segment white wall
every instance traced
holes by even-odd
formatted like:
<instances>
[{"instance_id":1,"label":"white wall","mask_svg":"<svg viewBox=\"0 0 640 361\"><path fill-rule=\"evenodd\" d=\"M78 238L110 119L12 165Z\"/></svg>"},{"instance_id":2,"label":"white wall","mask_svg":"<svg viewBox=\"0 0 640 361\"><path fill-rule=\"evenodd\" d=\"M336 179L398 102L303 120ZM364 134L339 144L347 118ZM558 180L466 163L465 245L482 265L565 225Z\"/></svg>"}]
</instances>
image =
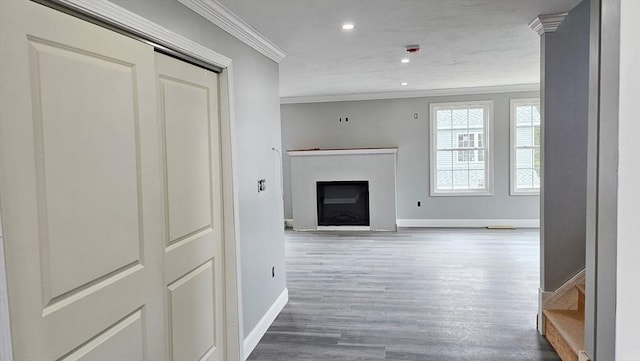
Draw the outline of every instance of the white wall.
<instances>
[{"instance_id":1,"label":"white wall","mask_svg":"<svg viewBox=\"0 0 640 361\"><path fill-rule=\"evenodd\" d=\"M532 98L540 96L537 92L521 92L478 95L437 97L299 104L285 104L281 105L282 119L282 140L284 149L333 148L399 147L397 161L397 219L539 219L539 196L509 196L509 100L516 98ZM429 193L429 103L455 102L493 99L494 183L494 195L469 197L431 197ZM285 218L291 218L290 158L285 154L284 161L285 201ZM344 122L344 117L349 117L349 122ZM418 114L419 119L414 119L414 113ZM419 200L422 207L416 206Z\"/></svg>"},{"instance_id":2,"label":"white wall","mask_svg":"<svg viewBox=\"0 0 640 361\"><path fill-rule=\"evenodd\" d=\"M638 329L640 322L640 186L640 176L640 143L637 138L640 133L640 104L639 100L640 90L640 0L621 0L620 37L620 81L619 104L619 159L618 192L617 287L616 323L616 360L632 361L640 359L640 333Z\"/></svg>"},{"instance_id":3,"label":"white wall","mask_svg":"<svg viewBox=\"0 0 640 361\"><path fill-rule=\"evenodd\" d=\"M243 325L246 338L285 289L284 232L283 228L280 157L272 148L280 149L279 69L277 64L207 21L175 0L113 0L111 1L154 22L232 59L233 65L238 177L236 185L239 193L239 237L240 241ZM257 193L257 180L266 178L267 192ZM275 267L275 278L271 276L271 267Z\"/></svg>"}]
</instances>

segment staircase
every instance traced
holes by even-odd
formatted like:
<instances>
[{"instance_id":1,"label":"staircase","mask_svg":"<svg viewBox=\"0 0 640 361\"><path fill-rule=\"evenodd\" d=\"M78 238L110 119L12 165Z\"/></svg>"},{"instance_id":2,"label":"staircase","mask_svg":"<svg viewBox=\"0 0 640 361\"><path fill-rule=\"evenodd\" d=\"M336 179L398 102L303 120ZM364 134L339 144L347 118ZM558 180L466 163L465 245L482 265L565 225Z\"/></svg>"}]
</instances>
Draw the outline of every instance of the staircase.
<instances>
[{"instance_id":1,"label":"staircase","mask_svg":"<svg viewBox=\"0 0 640 361\"><path fill-rule=\"evenodd\" d=\"M585 307L585 285L581 283L574 286L577 292L571 294L577 294L577 309L544 309L543 311L545 326L545 336L563 361L578 361L580 352L584 350L584 329Z\"/></svg>"}]
</instances>

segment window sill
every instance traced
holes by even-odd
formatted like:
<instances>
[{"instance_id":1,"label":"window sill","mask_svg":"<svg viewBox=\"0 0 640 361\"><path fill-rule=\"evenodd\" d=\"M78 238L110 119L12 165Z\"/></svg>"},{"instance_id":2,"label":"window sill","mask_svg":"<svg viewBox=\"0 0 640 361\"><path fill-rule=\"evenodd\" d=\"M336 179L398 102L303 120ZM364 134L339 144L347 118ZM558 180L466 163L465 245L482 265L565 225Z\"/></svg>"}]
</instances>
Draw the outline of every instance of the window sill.
<instances>
[{"instance_id":1,"label":"window sill","mask_svg":"<svg viewBox=\"0 0 640 361\"><path fill-rule=\"evenodd\" d=\"M463 191L443 192L441 191L437 192L432 190L430 194L431 197L473 197L477 196L482 197L489 197L495 194L491 191Z\"/></svg>"},{"instance_id":2,"label":"window sill","mask_svg":"<svg viewBox=\"0 0 640 361\"><path fill-rule=\"evenodd\" d=\"M536 190L537 191L517 191L511 190L510 192L510 196L540 196L540 191Z\"/></svg>"}]
</instances>

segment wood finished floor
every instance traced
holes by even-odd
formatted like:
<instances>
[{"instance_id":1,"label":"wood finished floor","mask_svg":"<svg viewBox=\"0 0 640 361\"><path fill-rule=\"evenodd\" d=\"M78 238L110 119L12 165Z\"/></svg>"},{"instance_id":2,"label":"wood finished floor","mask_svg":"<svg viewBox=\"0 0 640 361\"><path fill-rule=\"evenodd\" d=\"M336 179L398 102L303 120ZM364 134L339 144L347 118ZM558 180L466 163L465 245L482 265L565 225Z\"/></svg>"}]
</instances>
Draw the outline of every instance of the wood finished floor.
<instances>
[{"instance_id":1,"label":"wood finished floor","mask_svg":"<svg viewBox=\"0 0 640 361\"><path fill-rule=\"evenodd\" d=\"M549 344L535 329L539 275L539 243L537 230L485 230L406 229L395 233L355 233L286 232L287 281L289 302L250 356L251 361L394 360L497 360L560 360Z\"/></svg>"}]
</instances>

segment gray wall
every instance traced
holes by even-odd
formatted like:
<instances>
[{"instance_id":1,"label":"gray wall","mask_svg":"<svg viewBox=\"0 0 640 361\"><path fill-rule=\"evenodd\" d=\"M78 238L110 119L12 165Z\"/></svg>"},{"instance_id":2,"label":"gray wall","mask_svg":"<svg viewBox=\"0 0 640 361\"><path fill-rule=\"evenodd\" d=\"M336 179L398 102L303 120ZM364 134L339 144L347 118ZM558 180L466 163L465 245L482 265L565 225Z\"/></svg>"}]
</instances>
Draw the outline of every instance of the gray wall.
<instances>
[{"instance_id":1,"label":"gray wall","mask_svg":"<svg viewBox=\"0 0 640 361\"><path fill-rule=\"evenodd\" d=\"M284 149L321 148L399 147L397 162L397 219L537 219L539 215L539 196L509 196L509 100L516 98L530 98L540 96L537 92L495 94L342 102L299 104L285 104L281 105L282 119L282 140ZM429 104L435 102L457 102L475 100L493 100L494 182L494 196L481 196L429 197ZM291 218L290 157L284 155L285 218ZM414 113L418 113L419 119L414 119ZM349 117L349 122L344 122L345 117ZM418 200L423 204L417 208ZM337 121L342 116L343 122Z\"/></svg>"},{"instance_id":2,"label":"gray wall","mask_svg":"<svg viewBox=\"0 0 640 361\"><path fill-rule=\"evenodd\" d=\"M174 0L111 0L121 6L232 59L233 63L238 177L240 241L244 329L245 337L249 334L277 298L285 288L284 233L283 229L280 157L271 147L280 148L279 68L277 64L231 36ZM257 194L257 180L266 178L267 191ZM271 277L271 266L275 266L275 278Z\"/></svg>"},{"instance_id":3,"label":"gray wall","mask_svg":"<svg viewBox=\"0 0 640 361\"><path fill-rule=\"evenodd\" d=\"M543 213L542 217L541 282L543 290L551 292L585 268L587 159L588 149L589 69L590 21L589 3L585 1L572 10L555 33L545 33L543 40L543 102L543 191L542 195Z\"/></svg>"}]
</instances>

